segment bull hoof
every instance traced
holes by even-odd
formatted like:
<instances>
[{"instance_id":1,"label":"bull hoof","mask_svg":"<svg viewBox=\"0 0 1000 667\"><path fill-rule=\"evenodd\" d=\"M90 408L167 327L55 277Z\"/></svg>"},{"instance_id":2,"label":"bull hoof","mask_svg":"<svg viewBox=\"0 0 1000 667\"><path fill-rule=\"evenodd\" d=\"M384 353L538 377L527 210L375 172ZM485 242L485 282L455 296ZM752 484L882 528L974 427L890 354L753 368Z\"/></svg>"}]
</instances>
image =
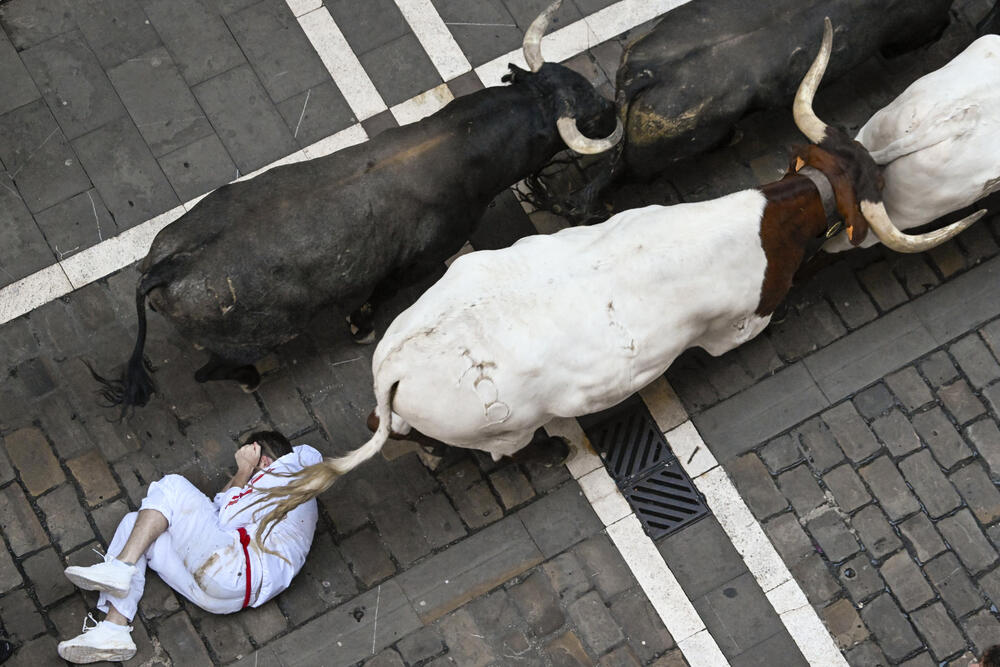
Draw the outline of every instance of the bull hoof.
<instances>
[{"instance_id":1,"label":"bull hoof","mask_svg":"<svg viewBox=\"0 0 1000 667\"><path fill-rule=\"evenodd\" d=\"M568 441L564 437L553 436L547 445L542 445L547 449L542 462L545 467L556 467L565 464L570 455L571 451Z\"/></svg>"},{"instance_id":2,"label":"bull hoof","mask_svg":"<svg viewBox=\"0 0 1000 667\"><path fill-rule=\"evenodd\" d=\"M376 333L373 328L366 332L359 329L352 324L351 327L351 334L355 343L361 345L368 345L373 343L376 338Z\"/></svg>"},{"instance_id":3,"label":"bull hoof","mask_svg":"<svg viewBox=\"0 0 1000 667\"><path fill-rule=\"evenodd\" d=\"M259 379L257 382L251 385L249 384L239 384L243 392L249 394L256 392L260 385Z\"/></svg>"}]
</instances>

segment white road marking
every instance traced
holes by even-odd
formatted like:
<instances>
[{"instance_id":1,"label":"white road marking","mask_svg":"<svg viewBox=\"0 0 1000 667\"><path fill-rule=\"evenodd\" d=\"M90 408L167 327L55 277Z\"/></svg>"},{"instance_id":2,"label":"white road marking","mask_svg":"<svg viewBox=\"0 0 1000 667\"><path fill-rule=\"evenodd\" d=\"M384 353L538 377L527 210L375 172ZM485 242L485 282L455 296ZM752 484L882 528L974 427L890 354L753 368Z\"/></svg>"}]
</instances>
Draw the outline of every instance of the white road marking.
<instances>
[{"instance_id":1,"label":"white road marking","mask_svg":"<svg viewBox=\"0 0 1000 667\"><path fill-rule=\"evenodd\" d=\"M58 262L4 287L0 292L0 323L6 322L62 296L71 292L74 288Z\"/></svg>"},{"instance_id":2,"label":"white road marking","mask_svg":"<svg viewBox=\"0 0 1000 667\"><path fill-rule=\"evenodd\" d=\"M297 18L307 37L327 68L332 78L359 121L365 120L387 109L386 104L377 90L344 36L326 7L321 7Z\"/></svg>"},{"instance_id":3,"label":"white road marking","mask_svg":"<svg viewBox=\"0 0 1000 667\"><path fill-rule=\"evenodd\" d=\"M455 98L447 84L440 84L438 87L416 96L391 108L391 112L399 125L405 125L419 120L438 111Z\"/></svg>"},{"instance_id":4,"label":"white road marking","mask_svg":"<svg viewBox=\"0 0 1000 667\"><path fill-rule=\"evenodd\" d=\"M471 70L471 65L433 5L430 0L394 0L444 82L446 82Z\"/></svg>"},{"instance_id":5,"label":"white road marking","mask_svg":"<svg viewBox=\"0 0 1000 667\"><path fill-rule=\"evenodd\" d=\"M556 419L545 426L550 435L562 436L570 441L574 455L565 463L604 525L608 534L691 667L721 667L729 664L677 580L667 566L652 540L646 534L624 496L606 470L600 457L595 453L576 419Z\"/></svg>"},{"instance_id":6,"label":"white road marking","mask_svg":"<svg viewBox=\"0 0 1000 667\"><path fill-rule=\"evenodd\" d=\"M294 16L299 17L317 9L323 5L322 0L287 0L287 3L293 13Z\"/></svg>"}]
</instances>

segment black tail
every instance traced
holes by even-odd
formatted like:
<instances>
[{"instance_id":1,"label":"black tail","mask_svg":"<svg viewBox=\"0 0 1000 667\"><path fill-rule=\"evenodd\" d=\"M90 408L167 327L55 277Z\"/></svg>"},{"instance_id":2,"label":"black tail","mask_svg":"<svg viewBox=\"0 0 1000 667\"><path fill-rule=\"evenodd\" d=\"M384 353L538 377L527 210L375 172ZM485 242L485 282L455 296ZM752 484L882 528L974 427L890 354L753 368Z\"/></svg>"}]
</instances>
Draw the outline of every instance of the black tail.
<instances>
[{"instance_id":1,"label":"black tail","mask_svg":"<svg viewBox=\"0 0 1000 667\"><path fill-rule=\"evenodd\" d=\"M146 335L146 299L149 292L156 287L164 284L164 280L150 280L150 274L146 274L140 280L136 289L136 304L138 323L138 331L134 350L119 379L108 379L100 375L87 363L92 376L103 386L97 392L106 401L108 407L122 405L121 417L124 418L132 406L145 406L157 388L150 374L154 370L150 362L143 352Z\"/></svg>"}]
</instances>

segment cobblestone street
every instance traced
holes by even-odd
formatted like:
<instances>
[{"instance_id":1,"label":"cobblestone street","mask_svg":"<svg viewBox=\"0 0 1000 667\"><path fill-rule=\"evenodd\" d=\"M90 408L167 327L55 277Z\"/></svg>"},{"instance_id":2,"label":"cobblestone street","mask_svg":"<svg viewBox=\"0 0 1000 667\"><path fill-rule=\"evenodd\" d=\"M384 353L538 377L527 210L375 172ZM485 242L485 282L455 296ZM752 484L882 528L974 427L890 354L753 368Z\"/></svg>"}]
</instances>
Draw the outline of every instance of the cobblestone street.
<instances>
[{"instance_id":1,"label":"cobblestone street","mask_svg":"<svg viewBox=\"0 0 1000 667\"><path fill-rule=\"evenodd\" d=\"M1000 637L1000 222L994 196L990 214L956 239L926 254L902 255L877 247L826 257L788 299L787 313L757 338L721 358L690 350L640 398L710 509L707 516L655 541L648 539L574 420L548 429L572 440L576 451L564 467L529 459L499 461L463 449L436 460L397 440L320 496L320 521L308 562L288 590L260 608L222 617L199 610L150 573L133 635L140 651L128 665L558 666L805 665L965 665ZM264 382L250 395L231 382L194 383L193 374L207 359L158 315L150 313L147 344L159 391L154 399L122 421L99 401L87 364L108 374L122 364L136 340L135 267L155 233L213 189L280 162L322 156L418 118L498 79L545 0L138 0L5 0L0 3L0 416L0 624L18 648L11 665L57 665L56 643L75 634L98 596L75 589L61 570L98 561L122 516L137 508L149 484L167 473L180 473L211 495L228 481L240 437L270 427L329 455L345 453L369 439L373 346L355 346L340 319L320 314L309 330L257 364ZM611 196L617 207L704 200L781 177L792 146L804 143L787 109L746 115L729 144L670 170L652 184L625 186ZM955 0L949 28L931 45L894 58L876 57L819 91L817 113L852 133L915 79L943 65L974 39L974 25L992 6L987 0ZM678 1L566 0L544 45L611 99L623 47ZM527 213L510 190L494 200L470 242L472 249L499 249L528 234L553 232L567 223L547 213ZM426 287L417 284L379 314L379 332Z\"/></svg>"}]
</instances>

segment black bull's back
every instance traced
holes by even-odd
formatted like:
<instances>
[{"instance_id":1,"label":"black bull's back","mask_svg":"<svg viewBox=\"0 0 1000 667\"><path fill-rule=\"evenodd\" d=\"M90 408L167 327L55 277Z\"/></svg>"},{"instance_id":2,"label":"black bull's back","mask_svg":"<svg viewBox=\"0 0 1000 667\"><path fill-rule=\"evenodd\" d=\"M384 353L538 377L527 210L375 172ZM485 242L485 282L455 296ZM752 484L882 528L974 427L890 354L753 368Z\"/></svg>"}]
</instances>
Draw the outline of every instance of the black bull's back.
<instances>
[{"instance_id":1,"label":"black bull's back","mask_svg":"<svg viewBox=\"0 0 1000 667\"><path fill-rule=\"evenodd\" d=\"M438 113L419 122L384 132L368 142L319 159L274 168L251 180L224 186L201 201L197 206L159 233L141 267L155 309L174 323L185 337L231 362L250 363L271 348L295 336L322 307L349 313L363 303L382 279L409 266L439 264L462 246L491 199L500 191L536 169L563 146L555 130L555 118L528 85L489 89L456 100Z\"/></svg>"},{"instance_id":2,"label":"black bull's back","mask_svg":"<svg viewBox=\"0 0 1000 667\"><path fill-rule=\"evenodd\" d=\"M788 106L821 40L824 16L829 16L835 28L834 48L826 79L839 76L886 47L900 47L927 40L946 24L951 0L735 0L694 0L668 13L652 31L629 46L617 75L617 101L626 132L624 161L633 176L651 177L676 160L707 150L724 139L737 119L750 109Z\"/></svg>"}]
</instances>

